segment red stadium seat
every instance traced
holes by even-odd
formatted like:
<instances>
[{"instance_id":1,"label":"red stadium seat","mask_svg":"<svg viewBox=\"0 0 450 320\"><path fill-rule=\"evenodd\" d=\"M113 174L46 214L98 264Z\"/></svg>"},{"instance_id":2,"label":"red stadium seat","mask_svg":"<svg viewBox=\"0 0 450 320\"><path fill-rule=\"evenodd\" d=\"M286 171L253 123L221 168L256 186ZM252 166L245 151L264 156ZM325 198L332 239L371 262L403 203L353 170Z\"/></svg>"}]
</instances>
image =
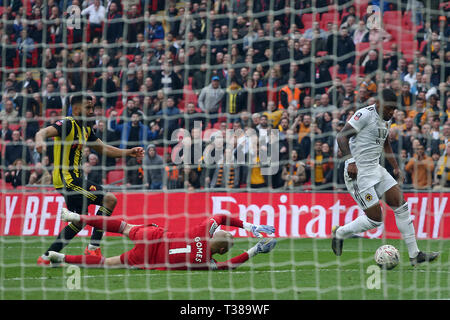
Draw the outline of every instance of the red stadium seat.
<instances>
[{"instance_id":1,"label":"red stadium seat","mask_svg":"<svg viewBox=\"0 0 450 320\"><path fill-rule=\"evenodd\" d=\"M355 0L353 4L355 6L356 12L356 16L357 16L361 18L365 15L367 14L367 9L371 0Z\"/></svg>"},{"instance_id":2,"label":"red stadium seat","mask_svg":"<svg viewBox=\"0 0 450 320\"><path fill-rule=\"evenodd\" d=\"M45 117L48 118L50 117L50 113L55 112L57 112L58 115L61 115L62 114L62 110L60 109L46 109L45 113Z\"/></svg>"},{"instance_id":3,"label":"red stadium seat","mask_svg":"<svg viewBox=\"0 0 450 320\"><path fill-rule=\"evenodd\" d=\"M304 30L310 29L312 27L313 23L313 22L318 20L319 16L318 14L308 13L306 13L302 15L302 21L304 26Z\"/></svg>"},{"instance_id":4,"label":"red stadium seat","mask_svg":"<svg viewBox=\"0 0 450 320\"><path fill-rule=\"evenodd\" d=\"M186 105L191 102L195 104L196 107L198 103L198 98L197 94L193 91L191 86L187 85L184 86L183 95L183 99Z\"/></svg>"},{"instance_id":5,"label":"red stadium seat","mask_svg":"<svg viewBox=\"0 0 450 320\"><path fill-rule=\"evenodd\" d=\"M414 40L415 41L403 41L401 42L399 47L399 51L401 51L406 59L409 61L410 61L414 58L415 52L418 48L418 41Z\"/></svg>"},{"instance_id":6,"label":"red stadium seat","mask_svg":"<svg viewBox=\"0 0 450 320\"><path fill-rule=\"evenodd\" d=\"M20 124L11 124L10 122L9 127L9 128L11 131L20 130L21 126Z\"/></svg>"},{"instance_id":7,"label":"red stadium seat","mask_svg":"<svg viewBox=\"0 0 450 320\"><path fill-rule=\"evenodd\" d=\"M388 26L396 26L401 27L402 25L402 21L403 19L401 11L385 11L384 13L383 11L382 21L385 26L385 28Z\"/></svg>"},{"instance_id":8,"label":"red stadium seat","mask_svg":"<svg viewBox=\"0 0 450 320\"><path fill-rule=\"evenodd\" d=\"M120 185L123 183L124 175L124 171L122 170L112 170L107 173L107 184L113 184Z\"/></svg>"},{"instance_id":9,"label":"red stadium seat","mask_svg":"<svg viewBox=\"0 0 450 320\"><path fill-rule=\"evenodd\" d=\"M334 24L339 26L340 24L339 14L336 10L335 12L328 12L322 13L321 17L320 18L320 28L328 31L327 24L330 22Z\"/></svg>"}]
</instances>

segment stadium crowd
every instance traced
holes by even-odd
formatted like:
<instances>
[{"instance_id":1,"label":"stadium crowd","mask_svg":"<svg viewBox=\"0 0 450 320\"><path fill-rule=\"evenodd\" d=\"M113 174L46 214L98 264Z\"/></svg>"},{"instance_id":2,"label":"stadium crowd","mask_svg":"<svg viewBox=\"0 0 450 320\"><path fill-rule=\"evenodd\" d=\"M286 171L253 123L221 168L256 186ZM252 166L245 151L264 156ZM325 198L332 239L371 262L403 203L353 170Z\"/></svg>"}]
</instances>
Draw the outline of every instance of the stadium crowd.
<instances>
[{"instance_id":1,"label":"stadium crowd","mask_svg":"<svg viewBox=\"0 0 450 320\"><path fill-rule=\"evenodd\" d=\"M34 147L34 136L39 129L71 114L70 95L82 91L94 97L96 119L94 125L97 136L107 143L126 148L143 146L147 153L141 164L134 158L117 160L98 156L88 146L84 150L84 174L92 181L102 184L118 183L130 187L150 189L253 188L282 188L290 190L345 190L343 175L344 166L335 136L357 109L373 104L381 88L392 88L398 96L398 105L389 134L389 139L401 168L406 174L404 189L434 189L450 187L450 93L450 33L448 4L428 10L419 0L383 1L382 19L397 18L384 21L381 28L368 29L368 3L379 5L380 1L348 0L263 0L247 1L231 0L153 1L47 0L0 0L1 72L0 133L3 186L50 185L53 159L51 145L46 155L37 153ZM253 128L259 137L269 135L270 129L279 129L279 168L274 175L262 175L262 161L239 163L225 160L241 151L248 161L251 152L258 154L259 145L253 146L244 133ZM200 139L208 129L217 129L216 138L231 128L237 133L231 147L212 165L204 156L214 140ZM170 138L178 128L186 129L190 136L181 142L194 150L198 141L202 153L191 152L191 163L175 163L171 156L178 143ZM81 28L67 28L69 5L80 6Z\"/></svg>"}]
</instances>

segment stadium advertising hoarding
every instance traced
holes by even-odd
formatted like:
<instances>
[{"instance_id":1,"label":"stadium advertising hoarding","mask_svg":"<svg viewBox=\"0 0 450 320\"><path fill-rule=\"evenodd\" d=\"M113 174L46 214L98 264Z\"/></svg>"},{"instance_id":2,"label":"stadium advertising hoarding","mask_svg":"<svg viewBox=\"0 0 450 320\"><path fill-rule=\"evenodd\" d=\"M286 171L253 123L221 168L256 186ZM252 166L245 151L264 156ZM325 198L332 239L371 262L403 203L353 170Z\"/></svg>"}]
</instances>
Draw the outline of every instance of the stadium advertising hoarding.
<instances>
[{"instance_id":1,"label":"stadium advertising hoarding","mask_svg":"<svg viewBox=\"0 0 450 320\"><path fill-rule=\"evenodd\" d=\"M276 229L275 237L306 238L330 238L332 225L344 225L362 213L350 195L344 193L202 193L115 193L119 201L112 216L120 217L133 224L146 224L155 223L172 231L182 231L197 224L206 217L215 214L229 214L252 223L273 225ZM66 223L60 221L59 213L64 204L64 199L60 194L52 192L44 193L18 193L1 194L0 235L56 236ZM406 193L405 196L413 215L417 239L435 239L450 238L450 204L448 200L450 193ZM385 215L385 225L379 228L359 235L370 238L401 238L396 226L394 215L391 209L384 207ZM244 229L228 228L234 235L240 237L250 236ZM91 233L91 228L87 226L79 235L88 237ZM89 208L90 215L97 211L95 206Z\"/></svg>"}]
</instances>

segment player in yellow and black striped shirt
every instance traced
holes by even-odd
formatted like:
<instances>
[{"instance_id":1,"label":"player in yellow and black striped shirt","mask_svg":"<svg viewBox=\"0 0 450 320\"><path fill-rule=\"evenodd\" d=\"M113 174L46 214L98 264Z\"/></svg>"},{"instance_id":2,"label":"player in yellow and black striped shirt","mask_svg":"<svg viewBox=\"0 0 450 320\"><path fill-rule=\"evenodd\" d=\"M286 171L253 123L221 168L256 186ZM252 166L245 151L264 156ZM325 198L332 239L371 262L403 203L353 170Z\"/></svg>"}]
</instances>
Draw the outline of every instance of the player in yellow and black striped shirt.
<instances>
[{"instance_id":1,"label":"player in yellow and black striped shirt","mask_svg":"<svg viewBox=\"0 0 450 320\"><path fill-rule=\"evenodd\" d=\"M85 146L93 148L97 153L116 158L129 156L138 158L142 158L144 154L143 148L121 149L104 144L94 133L90 123L94 115L93 97L77 94L71 98L72 115L56 122L52 125L40 130L36 135L36 150L45 154L46 148L45 139L54 137L54 156L53 185L64 197L68 209L79 214L87 214L87 207L92 204L101 206L96 215L111 215L117 202L116 197L111 193L104 191L102 187L84 178L82 172L82 151ZM84 225L71 223L62 230L55 241L44 254L38 260L38 264L45 265L49 264L48 251L61 251L68 242L82 229ZM101 255L99 244L104 231L94 228L89 245L84 254Z\"/></svg>"}]
</instances>

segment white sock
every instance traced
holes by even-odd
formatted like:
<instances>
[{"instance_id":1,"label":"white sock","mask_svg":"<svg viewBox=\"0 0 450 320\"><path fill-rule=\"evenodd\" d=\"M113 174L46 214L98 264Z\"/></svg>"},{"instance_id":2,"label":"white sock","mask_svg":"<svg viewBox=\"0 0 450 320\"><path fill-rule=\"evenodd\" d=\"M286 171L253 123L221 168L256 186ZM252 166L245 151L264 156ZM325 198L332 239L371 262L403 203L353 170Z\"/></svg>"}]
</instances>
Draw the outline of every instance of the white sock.
<instances>
[{"instance_id":1,"label":"white sock","mask_svg":"<svg viewBox=\"0 0 450 320\"><path fill-rule=\"evenodd\" d=\"M419 252L415 235L415 230L411 218L407 202L400 207L394 210L396 222L397 227L401 234L406 244L408 251L409 257L412 258L416 257Z\"/></svg>"},{"instance_id":2,"label":"white sock","mask_svg":"<svg viewBox=\"0 0 450 320\"><path fill-rule=\"evenodd\" d=\"M257 253L257 247L255 246L251 248L247 251L247 252L250 258L254 257Z\"/></svg>"},{"instance_id":3,"label":"white sock","mask_svg":"<svg viewBox=\"0 0 450 320\"><path fill-rule=\"evenodd\" d=\"M89 244L88 246L88 250L95 250L99 248L100 247L95 245Z\"/></svg>"},{"instance_id":4,"label":"white sock","mask_svg":"<svg viewBox=\"0 0 450 320\"><path fill-rule=\"evenodd\" d=\"M351 222L343 226L338 228L336 232L336 237L339 239L344 239L349 237L355 234L367 231L381 226L383 222L375 221L369 218L365 214L358 217Z\"/></svg>"}]
</instances>

